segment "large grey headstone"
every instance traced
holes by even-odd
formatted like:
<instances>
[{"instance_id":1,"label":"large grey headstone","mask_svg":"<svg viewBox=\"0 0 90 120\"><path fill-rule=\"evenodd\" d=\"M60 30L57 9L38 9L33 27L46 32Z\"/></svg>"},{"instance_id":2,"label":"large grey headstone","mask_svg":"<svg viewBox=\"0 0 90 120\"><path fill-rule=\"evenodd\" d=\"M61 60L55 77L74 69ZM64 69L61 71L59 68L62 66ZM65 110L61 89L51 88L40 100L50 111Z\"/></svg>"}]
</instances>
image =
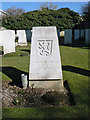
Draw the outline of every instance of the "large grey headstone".
<instances>
[{"instance_id":1,"label":"large grey headstone","mask_svg":"<svg viewBox=\"0 0 90 120\"><path fill-rule=\"evenodd\" d=\"M2 36L3 45L4 49L4 54L11 53L11 52L15 52L15 31L13 30L4 30Z\"/></svg>"},{"instance_id":2,"label":"large grey headstone","mask_svg":"<svg viewBox=\"0 0 90 120\"><path fill-rule=\"evenodd\" d=\"M74 40L78 40L79 38L79 29L75 29L74 32Z\"/></svg>"},{"instance_id":3,"label":"large grey headstone","mask_svg":"<svg viewBox=\"0 0 90 120\"><path fill-rule=\"evenodd\" d=\"M86 29L85 32L85 42L86 44L90 44L90 29Z\"/></svg>"},{"instance_id":4,"label":"large grey headstone","mask_svg":"<svg viewBox=\"0 0 90 120\"><path fill-rule=\"evenodd\" d=\"M17 30L18 42L19 45L24 46L22 45L27 45L26 33L25 30Z\"/></svg>"},{"instance_id":5,"label":"large grey headstone","mask_svg":"<svg viewBox=\"0 0 90 120\"><path fill-rule=\"evenodd\" d=\"M30 43L32 34L31 30L26 30L26 35L27 41L29 41Z\"/></svg>"},{"instance_id":6,"label":"large grey headstone","mask_svg":"<svg viewBox=\"0 0 90 120\"><path fill-rule=\"evenodd\" d=\"M64 40L64 44L71 44L72 42L72 30L70 29L66 30L65 31Z\"/></svg>"},{"instance_id":7,"label":"large grey headstone","mask_svg":"<svg viewBox=\"0 0 90 120\"><path fill-rule=\"evenodd\" d=\"M62 90L63 88L63 80L62 80L63 78L62 73L61 62L59 49L58 38L57 31L56 27L33 27L32 39L31 46L30 64L29 77L30 82L29 83L30 87L31 86L44 88L55 89Z\"/></svg>"}]
</instances>

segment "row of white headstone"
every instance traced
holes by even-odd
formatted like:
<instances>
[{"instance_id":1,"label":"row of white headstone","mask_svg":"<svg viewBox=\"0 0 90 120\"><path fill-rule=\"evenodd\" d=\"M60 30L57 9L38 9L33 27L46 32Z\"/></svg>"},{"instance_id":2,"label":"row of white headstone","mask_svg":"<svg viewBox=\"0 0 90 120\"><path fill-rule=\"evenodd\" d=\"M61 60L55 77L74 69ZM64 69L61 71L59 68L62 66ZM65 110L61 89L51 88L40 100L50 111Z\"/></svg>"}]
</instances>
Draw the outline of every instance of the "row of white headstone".
<instances>
[{"instance_id":1,"label":"row of white headstone","mask_svg":"<svg viewBox=\"0 0 90 120\"><path fill-rule=\"evenodd\" d=\"M4 31L0 31L0 46L3 46L4 54L11 53L11 52L15 52L15 38L18 37L18 45L25 46L23 45L27 45L27 39L30 40L30 37L31 33L30 35L31 31L29 30L26 32L28 33L27 35L25 30L17 30L17 34L15 36L15 31L13 30L2 30Z\"/></svg>"},{"instance_id":2,"label":"row of white headstone","mask_svg":"<svg viewBox=\"0 0 90 120\"><path fill-rule=\"evenodd\" d=\"M85 29L78 30L80 29L75 29L74 32L74 40L78 40L80 38L85 38L85 42L86 44L90 44L90 38L89 33L90 35L90 29L87 29L83 30ZM64 44L71 44L72 42L72 30L70 29L63 31L65 32L64 35Z\"/></svg>"},{"instance_id":3,"label":"row of white headstone","mask_svg":"<svg viewBox=\"0 0 90 120\"><path fill-rule=\"evenodd\" d=\"M4 54L10 53L11 52L15 52L15 37L18 37L19 38L18 41L18 45L24 46L22 45L27 45L27 41L31 41L32 31L30 30L17 30L16 33L17 32L16 36L15 35L15 31L14 30L2 30L4 31L0 31L0 46L3 46L4 48ZM86 44L90 44L89 33L90 33L90 29L87 29L83 30L85 29L78 30L80 29L76 29L75 31L74 29L74 40L76 40L80 38L85 38L85 42ZM72 42L72 30L70 29L66 30L64 32L64 44L71 44ZM58 36L60 36L60 30L57 30Z\"/></svg>"}]
</instances>

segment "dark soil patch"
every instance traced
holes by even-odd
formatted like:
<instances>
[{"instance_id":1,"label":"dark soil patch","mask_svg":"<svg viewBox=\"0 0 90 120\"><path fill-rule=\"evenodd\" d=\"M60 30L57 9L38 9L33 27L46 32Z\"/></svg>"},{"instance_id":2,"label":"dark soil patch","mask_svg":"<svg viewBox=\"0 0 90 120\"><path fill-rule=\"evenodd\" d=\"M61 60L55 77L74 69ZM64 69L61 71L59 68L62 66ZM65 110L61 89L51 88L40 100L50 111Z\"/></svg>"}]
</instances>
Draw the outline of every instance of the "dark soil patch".
<instances>
[{"instance_id":1,"label":"dark soil patch","mask_svg":"<svg viewBox=\"0 0 90 120\"><path fill-rule=\"evenodd\" d=\"M66 88L65 91L60 93L59 91L59 94L54 91L52 91L42 88L33 88L33 91L32 88L29 87L26 89L25 90L19 87L14 85L15 86L10 85L9 82L3 82L2 85L2 106L3 108L12 107L45 107L50 106L48 107L55 106L68 106L72 105L72 103L73 99L71 99L72 95L71 94L69 89L69 92ZM49 100L49 102L46 100L42 98L45 98L46 93L50 93L51 92L53 93L53 97L52 95L51 100ZM61 97L62 99L61 98L59 104L57 101L59 100L58 97ZM56 105L55 103L53 105L53 101L54 99L54 103L56 100ZM52 104L49 103L51 102Z\"/></svg>"}]
</instances>

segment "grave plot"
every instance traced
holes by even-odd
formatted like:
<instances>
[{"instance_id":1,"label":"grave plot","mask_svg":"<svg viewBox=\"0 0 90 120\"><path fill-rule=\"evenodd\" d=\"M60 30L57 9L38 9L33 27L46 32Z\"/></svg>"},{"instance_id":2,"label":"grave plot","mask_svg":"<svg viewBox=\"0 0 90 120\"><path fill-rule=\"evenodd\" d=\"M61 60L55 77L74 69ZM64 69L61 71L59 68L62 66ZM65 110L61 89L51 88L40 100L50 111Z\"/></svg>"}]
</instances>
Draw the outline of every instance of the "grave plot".
<instances>
[{"instance_id":1,"label":"grave plot","mask_svg":"<svg viewBox=\"0 0 90 120\"><path fill-rule=\"evenodd\" d=\"M52 91L48 89L49 90L42 88L37 88L31 89L33 88L29 87L28 88L23 90L23 89L17 86L13 85L12 85L8 82L3 82L2 87L2 107L4 108L19 107L17 108L22 107L22 108L25 107L44 107L59 106L59 107L66 106L70 106L75 105L75 103L71 92L68 84L66 80L64 83L65 91L63 92L59 92L52 90ZM1 90L0 92L1 94Z\"/></svg>"}]
</instances>

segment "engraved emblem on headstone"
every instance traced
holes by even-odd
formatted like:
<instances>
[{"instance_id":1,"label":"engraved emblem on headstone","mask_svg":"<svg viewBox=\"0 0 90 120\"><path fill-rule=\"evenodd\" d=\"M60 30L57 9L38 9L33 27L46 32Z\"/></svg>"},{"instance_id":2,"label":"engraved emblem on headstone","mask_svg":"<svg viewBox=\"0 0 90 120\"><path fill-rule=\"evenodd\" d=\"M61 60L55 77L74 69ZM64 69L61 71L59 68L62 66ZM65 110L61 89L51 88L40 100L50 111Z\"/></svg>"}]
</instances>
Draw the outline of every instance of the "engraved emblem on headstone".
<instances>
[{"instance_id":1,"label":"engraved emblem on headstone","mask_svg":"<svg viewBox=\"0 0 90 120\"><path fill-rule=\"evenodd\" d=\"M50 56L52 52L52 40L38 40L38 51L39 55L44 56Z\"/></svg>"}]
</instances>

